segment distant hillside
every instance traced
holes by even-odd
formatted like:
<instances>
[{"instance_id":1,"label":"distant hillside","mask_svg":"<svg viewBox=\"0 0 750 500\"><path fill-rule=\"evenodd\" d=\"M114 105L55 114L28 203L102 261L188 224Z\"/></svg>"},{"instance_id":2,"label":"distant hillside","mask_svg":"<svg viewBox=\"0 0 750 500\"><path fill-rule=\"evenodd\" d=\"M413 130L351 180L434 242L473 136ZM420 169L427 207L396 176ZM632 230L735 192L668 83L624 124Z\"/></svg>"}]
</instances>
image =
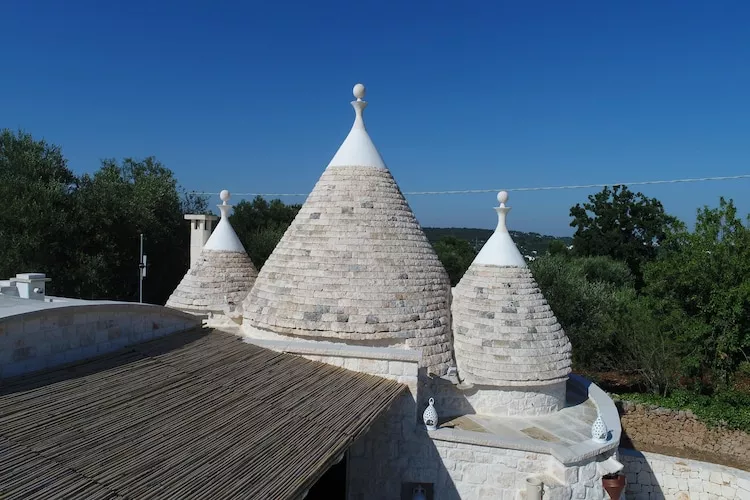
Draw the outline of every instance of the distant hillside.
<instances>
[{"instance_id":1,"label":"distant hillside","mask_svg":"<svg viewBox=\"0 0 750 500\"><path fill-rule=\"evenodd\" d=\"M550 242L554 240L563 240L567 246L572 244L572 237L557 237L530 232L510 231L514 241L523 255L540 255L545 253ZM434 243L444 236L452 236L469 241L475 248L478 251L492 234L493 230L473 228L431 228L425 227L424 230L430 242Z\"/></svg>"}]
</instances>

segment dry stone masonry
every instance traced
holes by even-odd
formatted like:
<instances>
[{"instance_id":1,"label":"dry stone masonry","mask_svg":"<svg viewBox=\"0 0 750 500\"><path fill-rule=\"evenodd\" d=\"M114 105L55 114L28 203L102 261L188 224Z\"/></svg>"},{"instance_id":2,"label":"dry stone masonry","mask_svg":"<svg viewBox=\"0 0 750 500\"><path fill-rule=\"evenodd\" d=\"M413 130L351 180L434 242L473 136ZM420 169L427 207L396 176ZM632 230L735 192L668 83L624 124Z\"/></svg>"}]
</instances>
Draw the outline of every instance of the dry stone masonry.
<instances>
[{"instance_id":1,"label":"dry stone masonry","mask_svg":"<svg viewBox=\"0 0 750 500\"><path fill-rule=\"evenodd\" d=\"M502 192L497 196L501 206L497 208L499 223L495 232L454 289L452 309L453 319L454 345L459 377L465 384L475 386L465 394L476 411L496 415L541 414L555 412L565 403L565 382L571 370L571 345L509 234L505 222L509 208L504 205L508 194ZM509 402L506 392L515 390L524 396Z\"/></svg>"},{"instance_id":2,"label":"dry stone masonry","mask_svg":"<svg viewBox=\"0 0 750 500\"><path fill-rule=\"evenodd\" d=\"M357 344L386 340L422 351L422 365L441 375L451 363L449 298L450 284L448 276L390 172L384 165L366 133L361 118L364 101L353 102L357 114L355 125L332 162L324 172L298 214L265 264L243 306L244 325L281 334L320 339L341 339Z\"/></svg>"},{"instance_id":3,"label":"dry stone masonry","mask_svg":"<svg viewBox=\"0 0 750 500\"><path fill-rule=\"evenodd\" d=\"M195 264L186 274L167 302L165 306L181 310L201 312L206 311L222 312L225 306L235 304L240 305L247 295L257 276L257 272L247 253L205 249L204 248Z\"/></svg>"},{"instance_id":4,"label":"dry stone masonry","mask_svg":"<svg viewBox=\"0 0 750 500\"><path fill-rule=\"evenodd\" d=\"M230 314L241 305L254 283L258 273L231 225L228 218L231 205L226 204L230 197L229 191L224 190L219 194L223 204L218 205L221 212L221 220L209 238L196 261L190 268L168 300L165 306L189 312L214 312Z\"/></svg>"}]
</instances>

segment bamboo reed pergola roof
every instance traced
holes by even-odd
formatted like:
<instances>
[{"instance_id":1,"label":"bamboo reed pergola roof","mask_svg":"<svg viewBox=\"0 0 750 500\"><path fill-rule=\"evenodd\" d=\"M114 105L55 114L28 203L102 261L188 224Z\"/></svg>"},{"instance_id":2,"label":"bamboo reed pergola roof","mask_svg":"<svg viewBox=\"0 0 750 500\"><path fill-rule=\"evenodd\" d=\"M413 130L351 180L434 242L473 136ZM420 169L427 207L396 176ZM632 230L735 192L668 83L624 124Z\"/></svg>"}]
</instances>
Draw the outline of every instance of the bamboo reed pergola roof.
<instances>
[{"instance_id":1,"label":"bamboo reed pergola roof","mask_svg":"<svg viewBox=\"0 0 750 500\"><path fill-rule=\"evenodd\" d=\"M154 499L263 499L300 498L369 426L401 395L405 387L396 382L260 348L229 334L199 330L170 336L67 367L0 382L0 498L6 500L19 498Z\"/></svg>"}]
</instances>

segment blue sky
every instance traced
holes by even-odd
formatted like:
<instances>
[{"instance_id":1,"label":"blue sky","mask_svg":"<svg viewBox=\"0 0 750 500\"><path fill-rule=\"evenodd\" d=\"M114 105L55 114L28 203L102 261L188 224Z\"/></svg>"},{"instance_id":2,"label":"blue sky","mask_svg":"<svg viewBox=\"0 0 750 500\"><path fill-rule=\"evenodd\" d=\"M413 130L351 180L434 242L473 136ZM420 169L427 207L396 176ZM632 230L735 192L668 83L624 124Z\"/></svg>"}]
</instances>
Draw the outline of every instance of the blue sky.
<instances>
[{"instance_id":1,"label":"blue sky","mask_svg":"<svg viewBox=\"0 0 750 500\"><path fill-rule=\"evenodd\" d=\"M5 49L0 67L0 127L22 129L61 146L75 172L95 171L101 158L154 155L175 172L182 186L200 191L269 192L309 192L352 125L351 87L360 80L368 87L366 121L371 136L403 191L507 188L636 181L750 173L750 3L743 1L516 2L298 2L5 0L0 18L0 39ZM570 234L568 209L596 189L511 193L511 228L559 235ZM494 227L494 194L439 196L409 196L409 202L423 226ZM645 194L659 198L672 214L692 222L697 206L717 204L719 195L734 198L743 213L750 213L750 180L639 187Z\"/></svg>"}]
</instances>

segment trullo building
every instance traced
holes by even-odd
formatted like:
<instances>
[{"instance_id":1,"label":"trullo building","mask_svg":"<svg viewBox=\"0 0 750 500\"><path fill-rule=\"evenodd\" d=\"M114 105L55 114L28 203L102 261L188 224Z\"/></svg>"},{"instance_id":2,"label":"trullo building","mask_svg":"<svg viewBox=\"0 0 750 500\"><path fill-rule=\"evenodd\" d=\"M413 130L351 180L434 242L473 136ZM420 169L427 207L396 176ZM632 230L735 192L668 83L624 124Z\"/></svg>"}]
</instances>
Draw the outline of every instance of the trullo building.
<instances>
[{"instance_id":1,"label":"trullo building","mask_svg":"<svg viewBox=\"0 0 750 500\"><path fill-rule=\"evenodd\" d=\"M623 468L615 458L621 430L617 410L608 395L592 383L570 373L570 343L542 295L505 225L507 194L500 194L499 225L455 290L451 306L449 279L365 128L362 115L364 86L354 87L355 124L264 267L244 303L242 331L246 341L267 348L398 381L409 388L342 457L348 498L381 500L512 499L576 499L606 499L601 476Z\"/></svg>"},{"instance_id":2,"label":"trullo building","mask_svg":"<svg viewBox=\"0 0 750 500\"><path fill-rule=\"evenodd\" d=\"M354 87L355 120L350 132L325 170L294 220L261 270L254 286L244 303L244 328L297 338L337 341L366 346L403 346L421 351L423 366L433 373L443 374L451 364L449 300L450 282L446 272L366 130L362 114L366 106L364 85Z\"/></svg>"},{"instance_id":3,"label":"trullo building","mask_svg":"<svg viewBox=\"0 0 750 500\"><path fill-rule=\"evenodd\" d=\"M221 324L234 318L241 319L241 305L254 283L257 276L257 271L229 220L229 210L233 207L227 203L230 197L229 191L223 190L220 194L221 203L218 207L221 213L220 220L203 247L198 257L167 301L166 306L187 312L208 315L208 324Z\"/></svg>"},{"instance_id":4,"label":"trullo building","mask_svg":"<svg viewBox=\"0 0 750 500\"><path fill-rule=\"evenodd\" d=\"M506 225L506 218L510 208L505 205L509 195L502 191L498 196L498 222L496 230L483 247L454 290L452 309L455 354L460 378L465 386L473 386L467 397L477 412L495 415L539 415L556 411L565 405L566 384L571 368L571 345L528 268L525 260L514 243Z\"/></svg>"}]
</instances>

